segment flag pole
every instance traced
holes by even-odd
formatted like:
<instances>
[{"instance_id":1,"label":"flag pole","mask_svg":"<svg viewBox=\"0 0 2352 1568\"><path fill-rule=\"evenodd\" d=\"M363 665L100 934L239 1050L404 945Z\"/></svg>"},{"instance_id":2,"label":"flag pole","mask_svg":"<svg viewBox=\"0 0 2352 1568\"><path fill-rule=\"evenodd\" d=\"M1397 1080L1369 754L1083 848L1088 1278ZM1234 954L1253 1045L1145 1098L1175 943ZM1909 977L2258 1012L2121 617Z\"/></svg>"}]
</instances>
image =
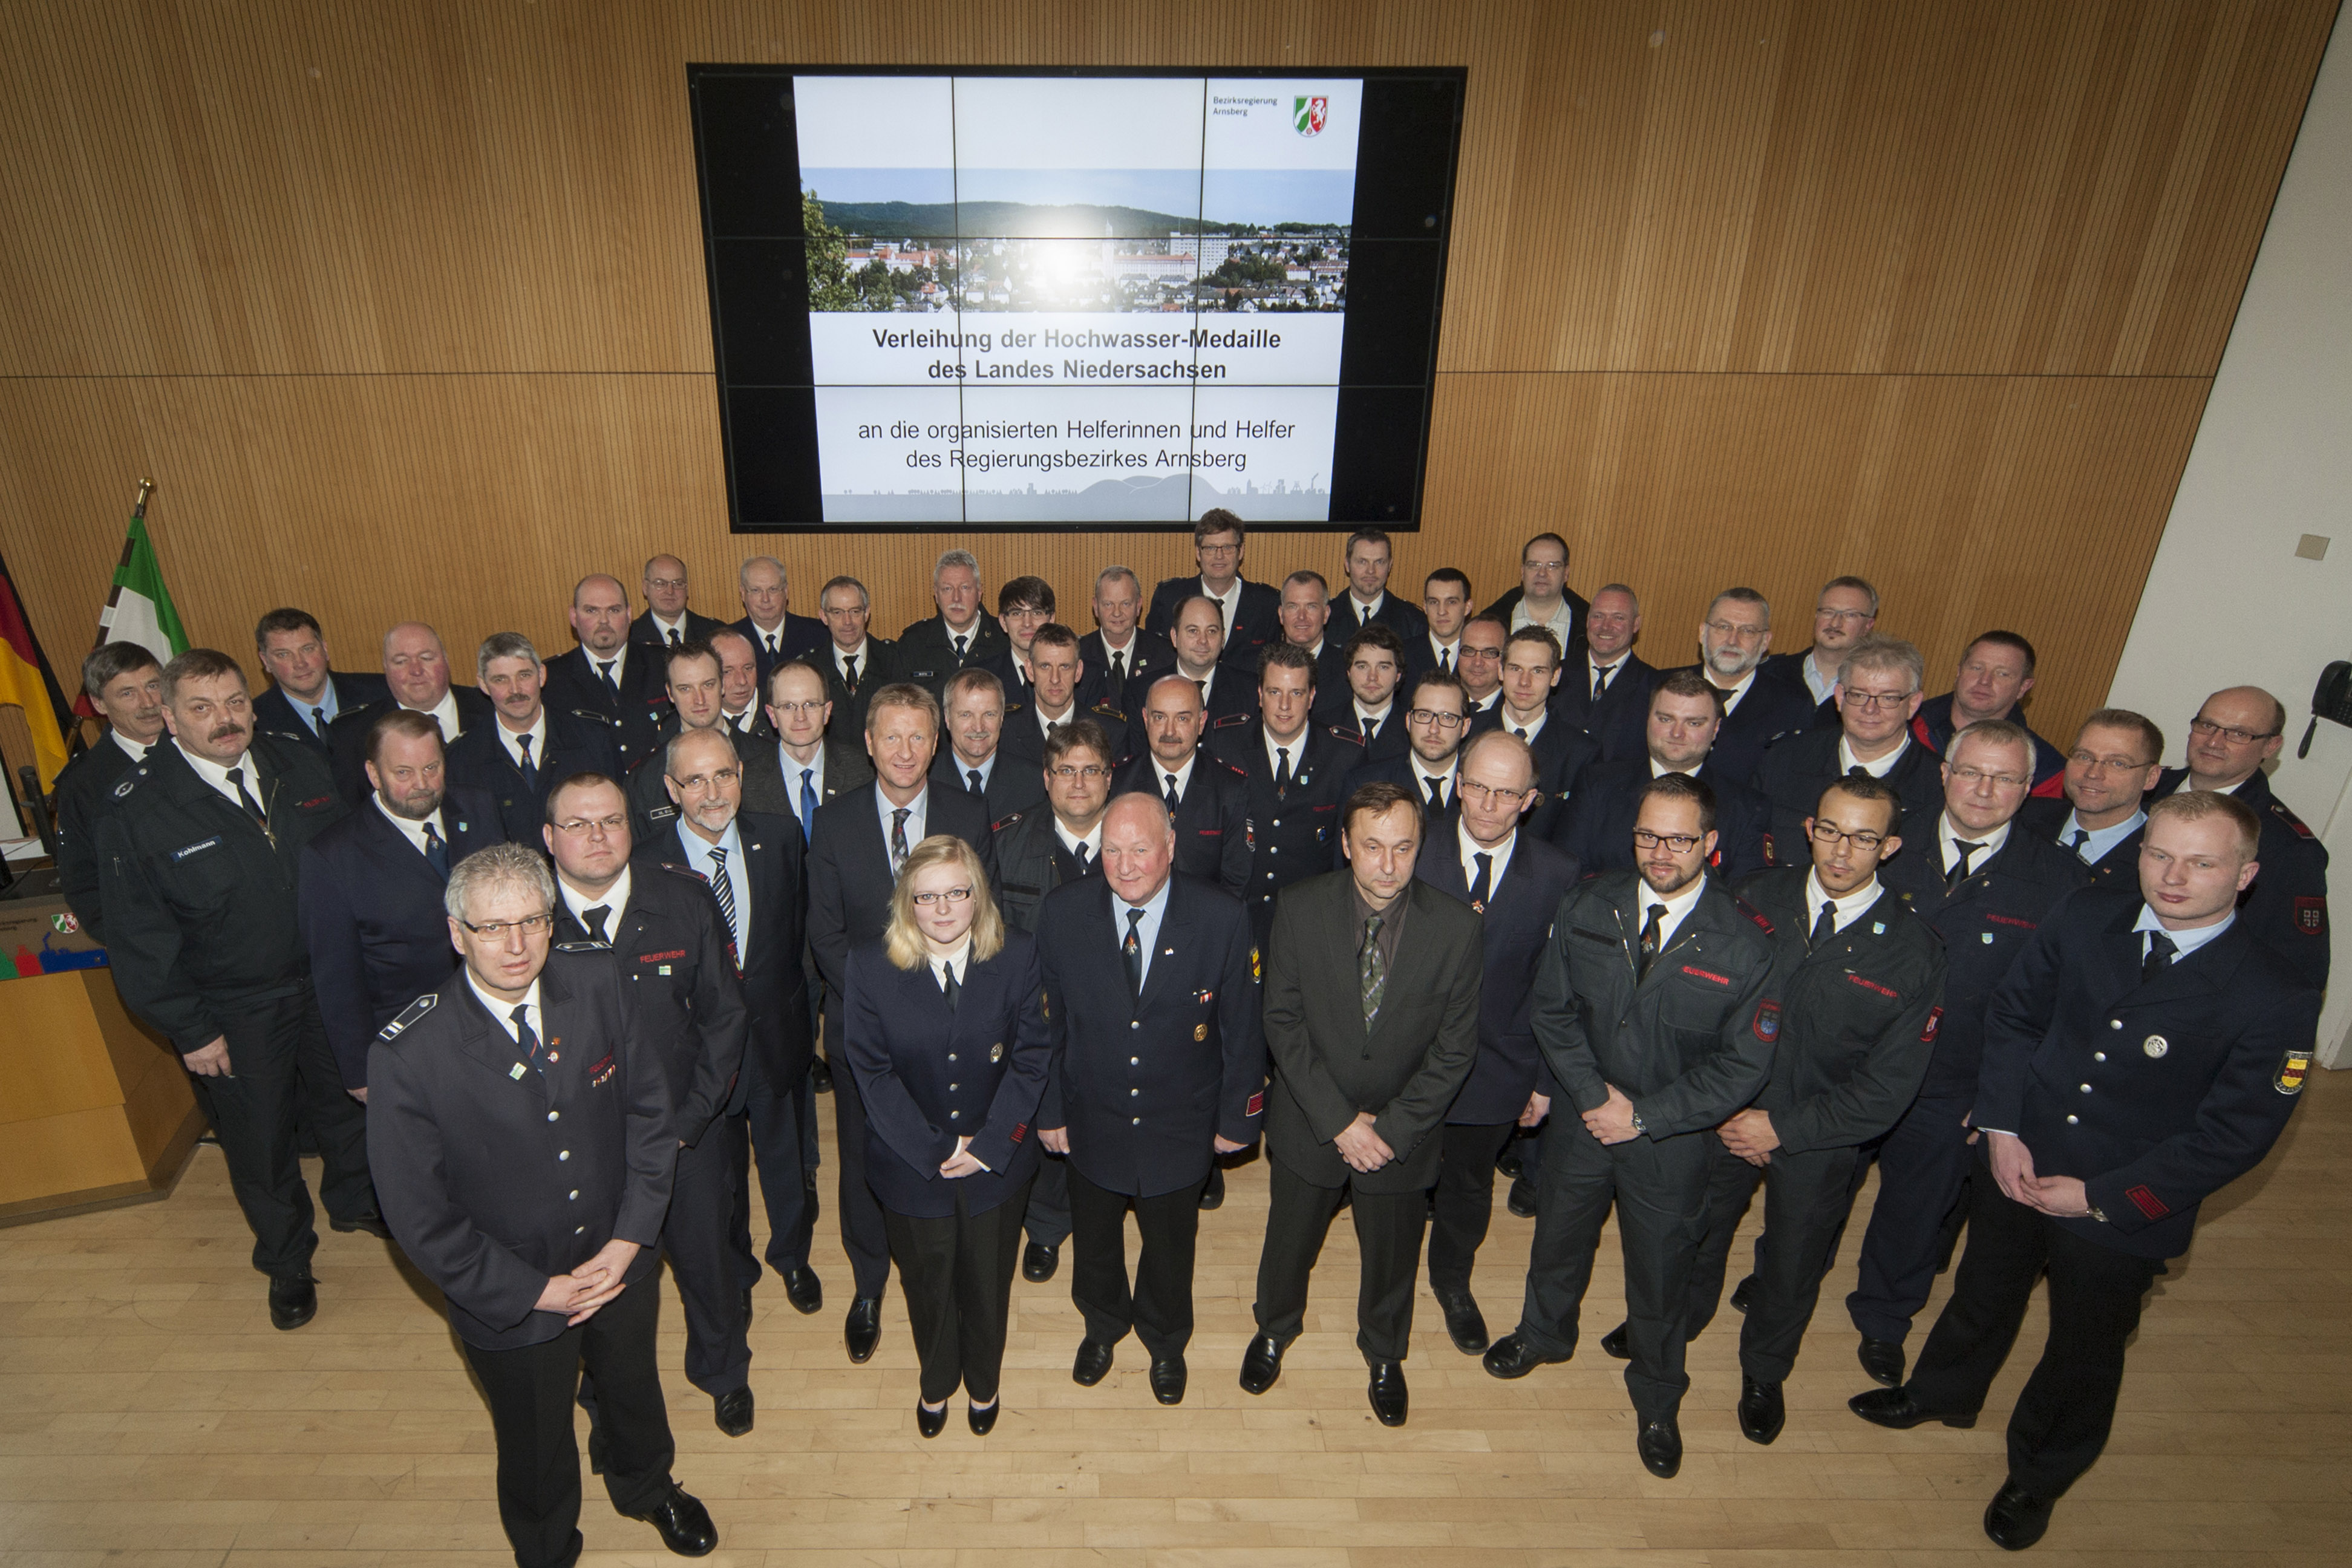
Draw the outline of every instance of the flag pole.
<instances>
[{"instance_id":1,"label":"flag pole","mask_svg":"<svg viewBox=\"0 0 2352 1568\"><path fill-rule=\"evenodd\" d=\"M93 645L93 651L109 640L112 615L121 590L119 582L111 587ZM152 479L142 477L131 519L133 526L142 521L149 498L156 487ZM117 575L131 563L135 547L136 535L135 528L127 531L124 545L118 562Z\"/></svg>"}]
</instances>

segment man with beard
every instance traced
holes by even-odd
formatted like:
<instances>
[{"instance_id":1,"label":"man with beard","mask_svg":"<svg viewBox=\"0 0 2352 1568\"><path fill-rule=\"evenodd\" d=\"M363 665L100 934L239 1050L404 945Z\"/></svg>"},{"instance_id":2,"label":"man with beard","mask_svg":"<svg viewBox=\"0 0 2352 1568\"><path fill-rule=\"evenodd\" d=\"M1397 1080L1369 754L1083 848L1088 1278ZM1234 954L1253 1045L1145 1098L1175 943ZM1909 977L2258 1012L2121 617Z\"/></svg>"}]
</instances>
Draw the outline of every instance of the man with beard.
<instances>
[{"instance_id":1,"label":"man with beard","mask_svg":"<svg viewBox=\"0 0 2352 1568\"><path fill-rule=\"evenodd\" d=\"M387 698L344 712L330 725L329 736L335 782L348 804L362 803L368 791L364 764L369 735L375 720L394 708L427 713L438 722L445 745L456 742L463 731L490 721L492 709L488 700L472 687L453 686L446 652L436 630L422 623L405 622L390 628L383 640L384 678L390 692Z\"/></svg>"},{"instance_id":2,"label":"man with beard","mask_svg":"<svg viewBox=\"0 0 2352 1568\"><path fill-rule=\"evenodd\" d=\"M295 1330L314 1317L318 1300L309 1264L319 1242L297 1152L297 1104L325 1160L320 1194L338 1229L382 1228L365 1157L363 1110L344 1089L316 1002L298 918L298 865L302 848L349 810L323 765L308 748L256 739L245 678L236 660L214 649L191 649L163 668L161 694L172 742L152 747L147 760L117 783L98 827L101 902L113 979L125 1005L171 1043L219 1140L234 1192L254 1234L253 1266L267 1277L272 1326Z\"/></svg>"},{"instance_id":3,"label":"man with beard","mask_svg":"<svg viewBox=\"0 0 2352 1568\"><path fill-rule=\"evenodd\" d=\"M1847 575L1834 578L1823 586L1817 599L1811 646L1805 651L1774 656L1768 660L1763 673L1794 693L1801 690L1816 710L1812 727L1837 728L1838 712L1832 701L1845 656L1874 633L1880 605L1877 590L1862 577Z\"/></svg>"},{"instance_id":4,"label":"man with beard","mask_svg":"<svg viewBox=\"0 0 2352 1568\"><path fill-rule=\"evenodd\" d=\"M1780 737L1811 727L1815 705L1799 683L1764 678L1759 667L1765 661L1771 641L1770 606L1764 595L1751 588L1734 586L1716 595L1699 627L1700 663L1693 668L1720 692L1724 716L1713 746L1713 768L1719 777L1750 787L1767 747Z\"/></svg>"},{"instance_id":5,"label":"man with beard","mask_svg":"<svg viewBox=\"0 0 2352 1568\"><path fill-rule=\"evenodd\" d=\"M495 722L472 727L446 748L447 776L451 786L483 791L496 802L504 836L509 841L530 843L543 822L546 795L556 781L586 771L613 777L619 766L610 725L597 715L549 707L545 700L545 670L532 643L520 633L501 632L485 639L477 654L479 685L495 707Z\"/></svg>"}]
</instances>

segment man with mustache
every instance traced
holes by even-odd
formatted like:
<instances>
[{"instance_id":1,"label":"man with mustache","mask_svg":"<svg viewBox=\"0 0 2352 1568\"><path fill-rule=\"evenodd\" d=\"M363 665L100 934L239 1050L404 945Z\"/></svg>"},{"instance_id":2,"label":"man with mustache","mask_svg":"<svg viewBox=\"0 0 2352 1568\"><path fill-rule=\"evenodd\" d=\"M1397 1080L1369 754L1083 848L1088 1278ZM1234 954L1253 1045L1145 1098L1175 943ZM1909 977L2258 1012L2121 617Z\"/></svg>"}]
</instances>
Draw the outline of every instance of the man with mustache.
<instances>
[{"instance_id":1,"label":"man with mustache","mask_svg":"<svg viewBox=\"0 0 2352 1568\"><path fill-rule=\"evenodd\" d=\"M363 1110L345 1091L317 1005L297 915L298 862L306 846L348 810L323 763L307 748L256 738L245 673L226 653L198 648L173 658L161 675L164 721L172 738L117 784L98 828L101 899L114 981L125 1005L171 1042L217 1133L235 1194L254 1234L253 1266L269 1279L270 1321L280 1330L297 1329L315 1316L318 1299L309 1263L319 1241L297 1154L297 1103L325 1160L320 1192L335 1228L383 1234L365 1158Z\"/></svg>"}]
</instances>

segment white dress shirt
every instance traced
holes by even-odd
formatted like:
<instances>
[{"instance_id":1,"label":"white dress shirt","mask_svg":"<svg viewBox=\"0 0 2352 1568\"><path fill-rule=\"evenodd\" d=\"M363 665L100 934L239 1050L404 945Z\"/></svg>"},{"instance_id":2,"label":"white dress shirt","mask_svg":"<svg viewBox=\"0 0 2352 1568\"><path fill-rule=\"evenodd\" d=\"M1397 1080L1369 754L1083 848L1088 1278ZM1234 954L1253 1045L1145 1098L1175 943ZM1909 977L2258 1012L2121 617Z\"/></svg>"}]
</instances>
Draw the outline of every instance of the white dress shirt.
<instances>
[{"instance_id":1,"label":"white dress shirt","mask_svg":"<svg viewBox=\"0 0 2352 1568\"><path fill-rule=\"evenodd\" d=\"M1427 636L1433 665L1459 673L1460 653L1459 635L1450 643L1441 639L1433 632Z\"/></svg>"},{"instance_id":2,"label":"white dress shirt","mask_svg":"<svg viewBox=\"0 0 2352 1568\"><path fill-rule=\"evenodd\" d=\"M724 872L731 893L735 918L732 934L738 954L749 954L751 912L751 892L738 822L730 821L716 846L704 840L699 834L685 825L676 836L685 852L689 867L709 881L717 881L717 868L710 852L715 849L726 850Z\"/></svg>"},{"instance_id":3,"label":"white dress shirt","mask_svg":"<svg viewBox=\"0 0 2352 1568\"><path fill-rule=\"evenodd\" d=\"M1477 870L1475 855L1485 854L1490 857L1489 882L1490 897L1494 889L1499 888L1516 846L1517 827L1496 846L1490 847L1478 844L1465 824L1457 822L1457 840L1465 889L1475 884Z\"/></svg>"},{"instance_id":4,"label":"white dress shirt","mask_svg":"<svg viewBox=\"0 0 2352 1568\"><path fill-rule=\"evenodd\" d=\"M1438 799L1441 805L1452 805L1455 795L1454 770L1450 767L1439 774L1429 773L1418 753L1413 752L1413 770L1420 804L1428 805L1431 784L1435 784L1439 788Z\"/></svg>"},{"instance_id":5,"label":"white dress shirt","mask_svg":"<svg viewBox=\"0 0 2352 1568\"><path fill-rule=\"evenodd\" d=\"M1223 635L1229 638L1237 614L1243 582L1238 574L1230 589L1222 595L1213 592L1208 588L1204 578L1200 581L1200 595L1220 604Z\"/></svg>"},{"instance_id":6,"label":"white dress shirt","mask_svg":"<svg viewBox=\"0 0 2352 1568\"><path fill-rule=\"evenodd\" d=\"M1524 626L1537 626L1549 628L1558 639L1560 649L1564 652L1572 641L1573 623L1573 608L1563 593L1556 610L1548 617L1538 618L1530 614L1524 597L1515 606L1512 614L1510 630L1516 630Z\"/></svg>"},{"instance_id":7,"label":"white dress shirt","mask_svg":"<svg viewBox=\"0 0 2352 1568\"><path fill-rule=\"evenodd\" d=\"M1163 765L1156 756L1152 756L1147 752L1146 755L1150 756L1153 793L1165 799L1168 789L1167 780L1172 772L1175 779L1175 790L1180 801L1185 794L1197 753L1189 754L1182 764L1172 770Z\"/></svg>"},{"instance_id":8,"label":"white dress shirt","mask_svg":"<svg viewBox=\"0 0 2352 1568\"><path fill-rule=\"evenodd\" d=\"M1844 896L1832 900L1821 884L1815 872L1809 869L1806 883L1805 925L1808 932L1817 921L1824 901L1835 904L1834 931L1842 932L1860 918L1880 896L1882 889L1875 878Z\"/></svg>"},{"instance_id":9,"label":"white dress shirt","mask_svg":"<svg viewBox=\"0 0 2352 1568\"><path fill-rule=\"evenodd\" d=\"M601 895L591 897L581 892L559 876L558 880L559 897L583 930L593 931L593 923L584 917L587 910L602 907L609 910L604 925L608 941L617 932L620 916L626 907L633 885L631 870L625 861L618 877Z\"/></svg>"},{"instance_id":10,"label":"white dress shirt","mask_svg":"<svg viewBox=\"0 0 2352 1568\"><path fill-rule=\"evenodd\" d=\"M1520 737L1531 746L1538 738L1548 721L1549 709L1539 709L1535 718L1522 726L1519 721L1507 710L1500 714L1501 727L1517 734L1524 728L1524 732Z\"/></svg>"},{"instance_id":11,"label":"white dress shirt","mask_svg":"<svg viewBox=\"0 0 2352 1568\"><path fill-rule=\"evenodd\" d=\"M871 638L863 638L855 649L845 652L836 642L827 642L833 654L837 672L846 685L849 679L846 667L847 661L853 659L857 660L857 675L861 680L871 672Z\"/></svg>"},{"instance_id":12,"label":"white dress shirt","mask_svg":"<svg viewBox=\"0 0 2352 1568\"><path fill-rule=\"evenodd\" d=\"M257 767L249 750L244 753L236 763L225 766L195 753L175 740L174 744L201 778L243 813L244 805L239 797L237 784L227 777L231 765L241 771L246 789L266 813L268 808Z\"/></svg>"},{"instance_id":13,"label":"white dress shirt","mask_svg":"<svg viewBox=\"0 0 2352 1568\"><path fill-rule=\"evenodd\" d=\"M1279 777L1284 759L1279 752L1286 752L1294 780L1303 763L1304 754L1307 742L1307 727L1303 726L1297 734L1286 741L1278 741L1272 731L1261 726L1261 731L1271 775Z\"/></svg>"},{"instance_id":14,"label":"white dress shirt","mask_svg":"<svg viewBox=\"0 0 2352 1568\"><path fill-rule=\"evenodd\" d=\"M905 822L905 838L909 852L927 836L928 783L904 808L910 812ZM892 803L877 783L873 788L886 855L889 853L894 816L898 807Z\"/></svg>"},{"instance_id":15,"label":"white dress shirt","mask_svg":"<svg viewBox=\"0 0 2352 1568\"><path fill-rule=\"evenodd\" d=\"M951 953L941 955L932 952L928 955L928 962L935 980L944 994L948 973L952 971L960 986L969 981L971 943L968 936Z\"/></svg>"},{"instance_id":16,"label":"white dress shirt","mask_svg":"<svg viewBox=\"0 0 2352 1568\"><path fill-rule=\"evenodd\" d=\"M478 1000L519 1047L521 1040L512 1013L518 1004L501 999L486 991L468 969L467 973L467 982ZM542 1047L548 1044L544 1016L541 1004L541 983L535 978L520 1004L526 1011L526 1019Z\"/></svg>"},{"instance_id":17,"label":"white dress shirt","mask_svg":"<svg viewBox=\"0 0 2352 1568\"><path fill-rule=\"evenodd\" d=\"M688 619L683 612L675 621L667 621L656 613L648 610L648 618L656 631L657 639L666 646L671 641L673 634L681 643L688 638Z\"/></svg>"},{"instance_id":18,"label":"white dress shirt","mask_svg":"<svg viewBox=\"0 0 2352 1568\"><path fill-rule=\"evenodd\" d=\"M1385 604L1387 597L1384 590L1368 604L1357 598L1351 588L1345 596L1348 600L1360 626L1369 626Z\"/></svg>"},{"instance_id":19,"label":"white dress shirt","mask_svg":"<svg viewBox=\"0 0 2352 1568\"><path fill-rule=\"evenodd\" d=\"M443 811L437 807L426 819L413 820L392 811L380 792L372 792L370 798L379 813L406 838L421 856L428 854L425 830L428 822L440 838L446 853L448 848L448 833Z\"/></svg>"},{"instance_id":20,"label":"white dress shirt","mask_svg":"<svg viewBox=\"0 0 2352 1568\"><path fill-rule=\"evenodd\" d=\"M1367 708L1360 700L1350 696L1351 705L1362 734L1369 738L1385 722L1394 707L1394 700L1376 710Z\"/></svg>"},{"instance_id":21,"label":"white dress shirt","mask_svg":"<svg viewBox=\"0 0 2352 1568\"><path fill-rule=\"evenodd\" d=\"M142 743L131 740L120 731L110 727L109 736L121 750L135 763L143 762L147 756L151 743Z\"/></svg>"},{"instance_id":22,"label":"white dress shirt","mask_svg":"<svg viewBox=\"0 0 2352 1568\"><path fill-rule=\"evenodd\" d=\"M1751 668L1735 687L1725 688L1718 685L1717 688L1727 719L1753 687L1758 671ZM1711 673L1707 678L1714 684Z\"/></svg>"},{"instance_id":23,"label":"white dress shirt","mask_svg":"<svg viewBox=\"0 0 2352 1568\"><path fill-rule=\"evenodd\" d=\"M455 741L462 731L455 690L446 690L440 701L433 708L425 710L438 722L445 744Z\"/></svg>"},{"instance_id":24,"label":"white dress shirt","mask_svg":"<svg viewBox=\"0 0 2352 1568\"><path fill-rule=\"evenodd\" d=\"M2004 823L1994 829L1980 836L1972 836L1969 841L1980 845L1970 856L1969 867L1972 873L1982 868L2002 847L2010 836L2011 824ZM1938 815L1937 835L1942 868L1948 876L1958 863L1959 837L1948 813Z\"/></svg>"},{"instance_id":25,"label":"white dress shirt","mask_svg":"<svg viewBox=\"0 0 2352 1568\"><path fill-rule=\"evenodd\" d=\"M1158 890L1140 905L1132 904L1114 894L1111 909L1114 931L1113 962L1123 965L1124 944L1129 927L1128 912L1139 907L1144 912L1144 918L1136 928L1140 950L1142 977L1147 983L1156 947L1157 937L1168 905L1173 877L1163 880Z\"/></svg>"},{"instance_id":26,"label":"white dress shirt","mask_svg":"<svg viewBox=\"0 0 2352 1568\"><path fill-rule=\"evenodd\" d=\"M526 738L530 742L529 758L531 766L544 766L546 748L547 723L543 706L535 716L530 726L523 731L510 731L502 721L497 722L497 731L501 743L519 768L525 759L520 742Z\"/></svg>"},{"instance_id":27,"label":"white dress shirt","mask_svg":"<svg viewBox=\"0 0 2352 1568\"><path fill-rule=\"evenodd\" d=\"M1054 820L1054 831L1065 852L1076 856L1082 847L1085 851L1085 862L1090 867L1099 864L1103 837L1102 819L1098 817L1093 829L1083 838L1074 837L1056 816Z\"/></svg>"},{"instance_id":28,"label":"white dress shirt","mask_svg":"<svg viewBox=\"0 0 2352 1568\"><path fill-rule=\"evenodd\" d=\"M1907 730L1895 749L1875 761L1864 762L1856 757L1847 738L1841 734L1838 746L1839 773L1846 776L1858 765L1870 777L1884 780L1901 759L1911 742Z\"/></svg>"}]
</instances>

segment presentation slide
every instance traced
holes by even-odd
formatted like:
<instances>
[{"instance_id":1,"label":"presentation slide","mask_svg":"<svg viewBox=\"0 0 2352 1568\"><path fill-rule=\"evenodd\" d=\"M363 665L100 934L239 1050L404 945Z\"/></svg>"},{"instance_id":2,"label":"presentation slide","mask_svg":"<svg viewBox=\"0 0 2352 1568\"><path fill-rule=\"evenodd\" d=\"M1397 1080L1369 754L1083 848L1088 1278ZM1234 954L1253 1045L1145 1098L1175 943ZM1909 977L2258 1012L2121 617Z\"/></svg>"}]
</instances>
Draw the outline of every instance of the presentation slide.
<instances>
[{"instance_id":1,"label":"presentation slide","mask_svg":"<svg viewBox=\"0 0 2352 1568\"><path fill-rule=\"evenodd\" d=\"M802 210L819 498L827 525L1183 523L1222 505L1257 523L1330 521L1364 84L1362 79L796 75L790 80Z\"/></svg>"}]
</instances>

